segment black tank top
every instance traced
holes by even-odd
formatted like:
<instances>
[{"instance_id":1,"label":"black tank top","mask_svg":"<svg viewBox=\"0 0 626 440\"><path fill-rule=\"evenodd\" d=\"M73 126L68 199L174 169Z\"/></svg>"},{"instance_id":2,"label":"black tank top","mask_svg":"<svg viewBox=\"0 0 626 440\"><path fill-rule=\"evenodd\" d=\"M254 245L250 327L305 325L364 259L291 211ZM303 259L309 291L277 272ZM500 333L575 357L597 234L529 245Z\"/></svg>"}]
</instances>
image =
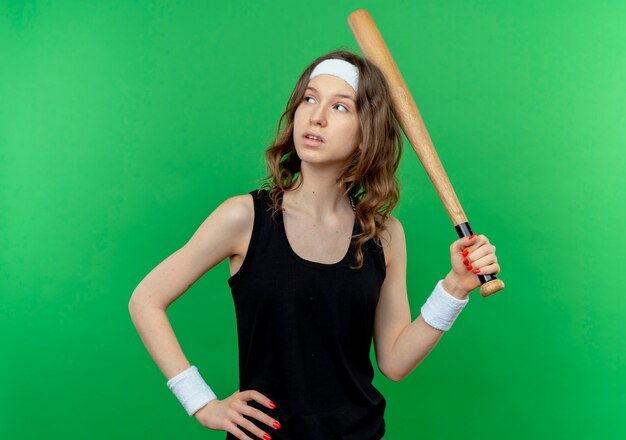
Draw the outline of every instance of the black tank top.
<instances>
[{"instance_id":1,"label":"black tank top","mask_svg":"<svg viewBox=\"0 0 626 440\"><path fill-rule=\"evenodd\" d=\"M250 191L254 201L254 224L250 244L239 271L228 279L234 300L238 333L240 391L252 389L261 392L276 404L276 409L270 409L250 400L249 405L269 414L281 423L281 428L277 430L252 418L244 416L271 435L273 440L380 440L385 432L384 412L387 401L372 384L374 373L370 358L375 312L382 284L386 274L383 250L371 240L363 246L364 264L360 270L349 269L350 264L356 261L352 244L342 260L331 265L303 259L290 247L284 228L282 211L278 211L273 220L268 190ZM250 438L258 438L242 428ZM236 439L228 432L226 439ZM356 220L353 232L359 230Z\"/></svg>"}]
</instances>

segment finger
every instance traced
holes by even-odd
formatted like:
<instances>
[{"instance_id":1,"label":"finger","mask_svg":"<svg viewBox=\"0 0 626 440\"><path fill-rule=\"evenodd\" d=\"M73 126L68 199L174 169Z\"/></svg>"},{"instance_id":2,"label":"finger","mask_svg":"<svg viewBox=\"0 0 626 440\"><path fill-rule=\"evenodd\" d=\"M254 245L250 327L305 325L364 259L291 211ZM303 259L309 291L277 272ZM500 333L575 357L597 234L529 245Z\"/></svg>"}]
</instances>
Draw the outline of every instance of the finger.
<instances>
[{"instance_id":1,"label":"finger","mask_svg":"<svg viewBox=\"0 0 626 440\"><path fill-rule=\"evenodd\" d=\"M474 243L476 239L476 235L475 234L471 236L473 238L467 237L463 237L453 242L451 246L451 251L454 253L461 253L467 248L474 244Z\"/></svg>"},{"instance_id":2,"label":"finger","mask_svg":"<svg viewBox=\"0 0 626 440\"><path fill-rule=\"evenodd\" d=\"M280 429L280 422L271 417L263 412L255 408L247 406L242 410L242 413L250 417L252 417L269 426L275 429Z\"/></svg>"},{"instance_id":3,"label":"finger","mask_svg":"<svg viewBox=\"0 0 626 440\"><path fill-rule=\"evenodd\" d=\"M478 268L479 272L475 272L473 273L480 274L491 274L495 275L499 273L500 271L500 266L496 263L492 263L494 264L489 264L483 267Z\"/></svg>"},{"instance_id":4,"label":"finger","mask_svg":"<svg viewBox=\"0 0 626 440\"><path fill-rule=\"evenodd\" d=\"M497 262L497 257L493 254L488 254L474 261L470 262L471 265L475 268L482 268L495 263Z\"/></svg>"},{"instance_id":5,"label":"finger","mask_svg":"<svg viewBox=\"0 0 626 440\"><path fill-rule=\"evenodd\" d=\"M466 248L471 252L477 249L486 244L490 244L488 239L485 235L479 234L481 235L476 235L474 239L470 240L470 244Z\"/></svg>"},{"instance_id":6,"label":"finger","mask_svg":"<svg viewBox=\"0 0 626 440\"><path fill-rule=\"evenodd\" d=\"M237 414L236 418L234 419L237 425L245 429L249 432L253 434L257 437L261 439L271 437L251 421L247 419L240 414Z\"/></svg>"},{"instance_id":7,"label":"finger","mask_svg":"<svg viewBox=\"0 0 626 440\"><path fill-rule=\"evenodd\" d=\"M234 435L237 439L244 440L253 440L239 429L236 424L232 423L232 426L226 431Z\"/></svg>"},{"instance_id":8,"label":"finger","mask_svg":"<svg viewBox=\"0 0 626 440\"><path fill-rule=\"evenodd\" d=\"M495 255L495 246L488 244L484 244L477 249L470 251L464 259L464 264L474 264L474 262L478 263L481 258L488 255Z\"/></svg>"},{"instance_id":9,"label":"finger","mask_svg":"<svg viewBox=\"0 0 626 440\"><path fill-rule=\"evenodd\" d=\"M272 409L277 406L268 398L259 392L255 390L247 390L240 394L239 398L247 401L254 400L259 403L267 407Z\"/></svg>"},{"instance_id":10,"label":"finger","mask_svg":"<svg viewBox=\"0 0 626 440\"><path fill-rule=\"evenodd\" d=\"M485 251L489 252L491 249L491 245L488 239L484 235L480 235L475 238L473 243L469 246L463 249L462 250L462 255L465 257L473 253L476 260L480 254L474 254L478 249L481 249L481 253ZM495 253L495 246L494 248L493 248Z\"/></svg>"}]
</instances>

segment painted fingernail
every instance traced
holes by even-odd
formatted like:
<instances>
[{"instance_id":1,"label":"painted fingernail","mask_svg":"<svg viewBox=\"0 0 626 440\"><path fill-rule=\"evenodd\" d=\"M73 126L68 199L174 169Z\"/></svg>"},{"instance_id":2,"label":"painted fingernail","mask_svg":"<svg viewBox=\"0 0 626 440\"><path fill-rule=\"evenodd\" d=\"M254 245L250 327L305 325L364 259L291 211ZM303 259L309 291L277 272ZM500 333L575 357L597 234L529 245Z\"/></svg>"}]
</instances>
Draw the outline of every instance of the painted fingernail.
<instances>
[{"instance_id":1,"label":"painted fingernail","mask_svg":"<svg viewBox=\"0 0 626 440\"><path fill-rule=\"evenodd\" d=\"M472 270L472 265L470 264L466 266L466 269L469 270L467 271Z\"/></svg>"},{"instance_id":2,"label":"painted fingernail","mask_svg":"<svg viewBox=\"0 0 626 440\"><path fill-rule=\"evenodd\" d=\"M467 265L469 264L469 259L465 258L463 262L466 266Z\"/></svg>"},{"instance_id":3,"label":"painted fingernail","mask_svg":"<svg viewBox=\"0 0 626 440\"><path fill-rule=\"evenodd\" d=\"M462 252L463 257L466 257L469 253L469 252L467 249Z\"/></svg>"},{"instance_id":4,"label":"painted fingernail","mask_svg":"<svg viewBox=\"0 0 626 440\"><path fill-rule=\"evenodd\" d=\"M472 234L469 238L470 240L475 238L476 236L476 234Z\"/></svg>"},{"instance_id":5,"label":"painted fingernail","mask_svg":"<svg viewBox=\"0 0 626 440\"><path fill-rule=\"evenodd\" d=\"M281 426L279 422L277 421L276 420L273 424L273 426L275 429L279 429Z\"/></svg>"},{"instance_id":6,"label":"painted fingernail","mask_svg":"<svg viewBox=\"0 0 626 440\"><path fill-rule=\"evenodd\" d=\"M276 409L276 406L271 400L269 403L270 408L274 409L275 407Z\"/></svg>"},{"instance_id":7,"label":"painted fingernail","mask_svg":"<svg viewBox=\"0 0 626 440\"><path fill-rule=\"evenodd\" d=\"M268 434L264 434L263 437L263 439L267 440L271 440L271 436Z\"/></svg>"},{"instance_id":8,"label":"painted fingernail","mask_svg":"<svg viewBox=\"0 0 626 440\"><path fill-rule=\"evenodd\" d=\"M474 274L478 274L480 271L480 269L478 268L474 269L473 272Z\"/></svg>"}]
</instances>

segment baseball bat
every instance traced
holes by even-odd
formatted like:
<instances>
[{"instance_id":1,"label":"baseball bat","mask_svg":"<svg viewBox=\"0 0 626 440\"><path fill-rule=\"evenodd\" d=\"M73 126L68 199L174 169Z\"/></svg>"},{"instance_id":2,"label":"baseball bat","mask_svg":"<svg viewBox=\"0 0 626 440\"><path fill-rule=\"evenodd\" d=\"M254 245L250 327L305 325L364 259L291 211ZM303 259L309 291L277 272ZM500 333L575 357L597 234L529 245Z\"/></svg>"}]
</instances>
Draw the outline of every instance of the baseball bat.
<instances>
[{"instance_id":1,"label":"baseball bat","mask_svg":"<svg viewBox=\"0 0 626 440\"><path fill-rule=\"evenodd\" d=\"M392 100L392 110L402 129L422 164L435 188L455 228L459 238L472 235L472 230L434 147L418 109L410 92L375 23L367 10L362 9L352 12L348 17L348 23L365 58L381 70L389 86ZM504 283L494 275L486 274L477 274L481 283L480 292L481 296L485 297L504 289Z\"/></svg>"}]
</instances>

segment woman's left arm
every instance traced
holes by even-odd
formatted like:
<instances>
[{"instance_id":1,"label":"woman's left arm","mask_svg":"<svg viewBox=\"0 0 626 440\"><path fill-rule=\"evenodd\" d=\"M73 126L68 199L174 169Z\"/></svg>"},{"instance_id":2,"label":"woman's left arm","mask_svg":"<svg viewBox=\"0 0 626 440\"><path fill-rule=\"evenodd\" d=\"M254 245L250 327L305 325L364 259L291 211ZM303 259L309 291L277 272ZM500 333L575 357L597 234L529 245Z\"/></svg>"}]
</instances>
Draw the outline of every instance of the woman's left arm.
<instances>
[{"instance_id":1,"label":"woman's left arm","mask_svg":"<svg viewBox=\"0 0 626 440\"><path fill-rule=\"evenodd\" d=\"M406 240L401 223L394 217L390 216L386 223L386 229L383 233L382 240L386 262L386 277L382 286L375 317L374 336L375 352L380 371L391 380L398 381L410 374L432 350L437 344L444 332L427 324L421 314L412 322L406 286ZM457 240L450 246L452 268L443 280L442 286L448 294L460 300L467 299L471 291L480 286L476 270L483 274L497 274L500 270L495 253L495 248L483 234L472 238L465 237Z\"/></svg>"}]
</instances>

